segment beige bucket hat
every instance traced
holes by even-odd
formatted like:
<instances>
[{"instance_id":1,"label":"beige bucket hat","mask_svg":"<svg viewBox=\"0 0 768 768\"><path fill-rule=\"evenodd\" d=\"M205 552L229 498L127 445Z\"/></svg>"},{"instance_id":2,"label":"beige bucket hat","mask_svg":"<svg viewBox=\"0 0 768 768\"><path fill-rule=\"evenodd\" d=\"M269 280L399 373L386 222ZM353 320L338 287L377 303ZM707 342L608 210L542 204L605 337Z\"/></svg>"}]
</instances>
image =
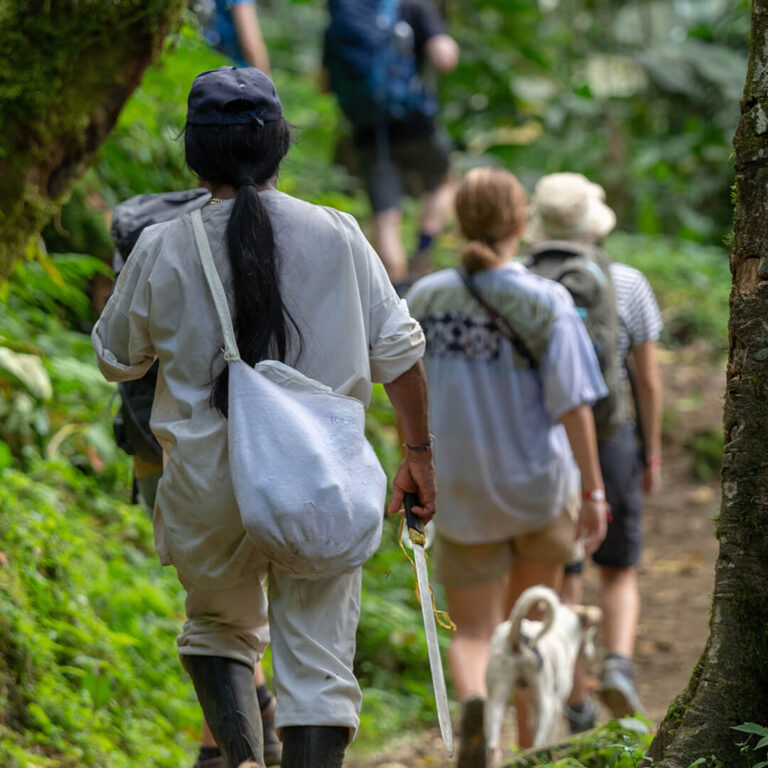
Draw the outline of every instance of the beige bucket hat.
<instances>
[{"instance_id":1,"label":"beige bucket hat","mask_svg":"<svg viewBox=\"0 0 768 768\"><path fill-rule=\"evenodd\" d=\"M615 228L616 214L605 204L605 190L601 186L589 181L583 174L565 172L547 175L540 179L535 188L529 208L529 217L523 239L532 244L553 239L595 243L599 241Z\"/></svg>"}]
</instances>

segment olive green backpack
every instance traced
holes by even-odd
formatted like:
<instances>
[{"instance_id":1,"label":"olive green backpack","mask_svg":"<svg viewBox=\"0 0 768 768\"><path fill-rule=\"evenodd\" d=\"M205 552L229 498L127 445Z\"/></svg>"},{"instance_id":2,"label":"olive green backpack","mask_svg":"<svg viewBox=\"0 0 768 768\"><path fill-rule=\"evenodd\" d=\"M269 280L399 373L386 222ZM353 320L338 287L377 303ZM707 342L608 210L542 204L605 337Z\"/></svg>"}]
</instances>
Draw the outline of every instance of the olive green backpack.
<instances>
[{"instance_id":1,"label":"olive green backpack","mask_svg":"<svg viewBox=\"0 0 768 768\"><path fill-rule=\"evenodd\" d=\"M536 245L526 253L526 266L533 273L560 283L569 291L592 342L609 395L595 403L593 409L598 439L603 440L610 436L626 417L620 379L620 363L618 357L618 320L615 291L610 272L610 258L600 247L569 241L551 240Z\"/></svg>"}]
</instances>

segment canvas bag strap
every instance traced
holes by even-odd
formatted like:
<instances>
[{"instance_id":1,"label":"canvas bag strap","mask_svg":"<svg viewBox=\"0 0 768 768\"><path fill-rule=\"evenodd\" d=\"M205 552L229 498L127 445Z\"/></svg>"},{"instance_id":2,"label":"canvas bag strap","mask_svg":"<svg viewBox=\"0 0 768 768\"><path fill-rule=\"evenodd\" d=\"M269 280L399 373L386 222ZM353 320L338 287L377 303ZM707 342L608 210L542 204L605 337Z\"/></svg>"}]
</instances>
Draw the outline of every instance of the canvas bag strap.
<instances>
[{"instance_id":1,"label":"canvas bag strap","mask_svg":"<svg viewBox=\"0 0 768 768\"><path fill-rule=\"evenodd\" d=\"M241 360L235 336L232 320L225 292L213 259L208 238L205 231L200 209L191 212L191 219L195 238L203 269L217 312L224 336L224 357L227 362Z\"/></svg>"},{"instance_id":2,"label":"canvas bag strap","mask_svg":"<svg viewBox=\"0 0 768 768\"><path fill-rule=\"evenodd\" d=\"M499 332L508 339L517 351L528 363L532 370L538 369L538 364L530 350L523 340L517 333L507 318L499 312L479 290L476 284L468 272L461 268L456 268L458 273L467 290L483 308Z\"/></svg>"}]
</instances>

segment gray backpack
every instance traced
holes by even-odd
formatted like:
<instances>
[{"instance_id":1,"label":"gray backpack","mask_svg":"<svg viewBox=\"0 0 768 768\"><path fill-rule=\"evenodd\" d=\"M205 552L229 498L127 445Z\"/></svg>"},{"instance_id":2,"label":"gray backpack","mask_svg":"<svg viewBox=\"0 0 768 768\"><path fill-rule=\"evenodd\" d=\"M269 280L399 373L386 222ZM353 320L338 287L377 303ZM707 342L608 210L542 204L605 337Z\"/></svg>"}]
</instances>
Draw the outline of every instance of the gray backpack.
<instances>
[{"instance_id":1,"label":"gray backpack","mask_svg":"<svg viewBox=\"0 0 768 768\"><path fill-rule=\"evenodd\" d=\"M116 278L125 264L142 231L150 225L171 220L191 211L201 208L210 198L210 192L202 187L193 190L140 194L118 204L113 210L111 231L116 248L113 258L113 266ZM147 462L158 464L162 461L162 450L150 429L150 419L159 365L156 361L145 375L138 380L122 382L118 385L122 404L113 424L114 435L118 446L128 454L137 456Z\"/></svg>"},{"instance_id":2,"label":"gray backpack","mask_svg":"<svg viewBox=\"0 0 768 768\"><path fill-rule=\"evenodd\" d=\"M610 272L610 258L600 247L570 241L550 240L537 245L526 253L526 265L531 272L562 284L570 293L592 341L601 371L609 394L595 403L593 410L598 440L603 440L609 437L625 419L624 402L622 395L618 354L618 320L615 291Z\"/></svg>"}]
</instances>

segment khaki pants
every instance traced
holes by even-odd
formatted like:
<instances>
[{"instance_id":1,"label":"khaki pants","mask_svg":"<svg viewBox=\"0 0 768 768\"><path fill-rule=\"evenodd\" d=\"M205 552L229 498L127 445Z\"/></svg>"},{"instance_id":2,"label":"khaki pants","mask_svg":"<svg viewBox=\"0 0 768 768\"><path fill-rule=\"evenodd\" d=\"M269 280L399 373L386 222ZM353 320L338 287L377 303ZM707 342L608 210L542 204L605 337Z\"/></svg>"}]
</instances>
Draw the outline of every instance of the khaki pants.
<instances>
[{"instance_id":1,"label":"khaki pants","mask_svg":"<svg viewBox=\"0 0 768 768\"><path fill-rule=\"evenodd\" d=\"M360 613L361 568L331 578L315 580L297 579L275 569L270 569L268 575L269 602L262 585L263 573L257 571L234 587L226 589L203 589L189 585L186 606L187 620L178 641L180 656L202 655L232 658L253 667L271 641L274 686L277 695L276 728L299 725L326 725L348 727L352 741L359 725L361 692L353 671L356 632Z\"/></svg>"},{"instance_id":2,"label":"khaki pants","mask_svg":"<svg viewBox=\"0 0 768 768\"><path fill-rule=\"evenodd\" d=\"M476 586L497 580L507 574L516 559L548 565L561 563L564 567L567 563L583 557L583 547L576 539L580 501L579 494L574 494L557 518L541 529L520 535L512 539L478 544L461 544L437 534L432 553L435 581L450 589Z\"/></svg>"}]
</instances>

